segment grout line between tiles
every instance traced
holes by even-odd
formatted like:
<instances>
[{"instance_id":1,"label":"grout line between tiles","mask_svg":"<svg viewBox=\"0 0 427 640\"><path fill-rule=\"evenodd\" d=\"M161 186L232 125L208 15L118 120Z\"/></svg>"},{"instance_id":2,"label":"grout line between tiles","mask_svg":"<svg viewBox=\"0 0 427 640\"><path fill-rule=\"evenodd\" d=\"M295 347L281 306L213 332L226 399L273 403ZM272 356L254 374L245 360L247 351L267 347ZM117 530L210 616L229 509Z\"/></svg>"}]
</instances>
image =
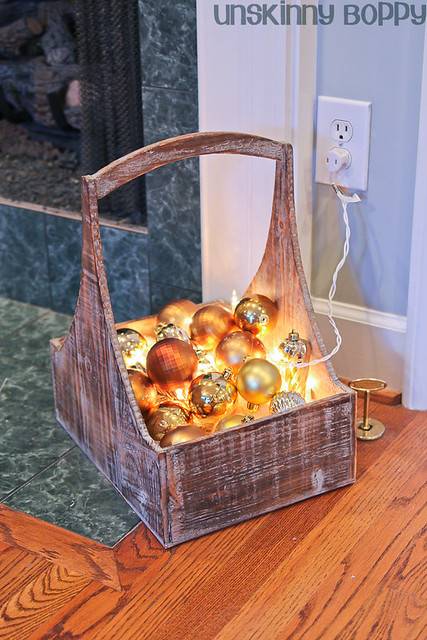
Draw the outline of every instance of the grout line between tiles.
<instances>
[{"instance_id":1,"label":"grout line between tiles","mask_svg":"<svg viewBox=\"0 0 427 640\"><path fill-rule=\"evenodd\" d=\"M71 452L78 447L74 445L62 454L56 458L49 464L34 474L20 485L16 487L0 498L0 502L5 503L18 492L22 489L27 486L35 479L49 469L55 466Z\"/></svg>"}]
</instances>

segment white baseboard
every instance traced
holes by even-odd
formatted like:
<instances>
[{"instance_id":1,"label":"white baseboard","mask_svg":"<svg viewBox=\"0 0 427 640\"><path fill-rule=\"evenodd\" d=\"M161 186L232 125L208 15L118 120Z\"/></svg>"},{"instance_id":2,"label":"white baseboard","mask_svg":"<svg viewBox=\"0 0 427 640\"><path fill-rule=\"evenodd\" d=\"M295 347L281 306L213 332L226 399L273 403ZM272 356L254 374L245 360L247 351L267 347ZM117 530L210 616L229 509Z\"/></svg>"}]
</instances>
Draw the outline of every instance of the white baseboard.
<instances>
[{"instance_id":1,"label":"white baseboard","mask_svg":"<svg viewBox=\"0 0 427 640\"><path fill-rule=\"evenodd\" d=\"M338 375L349 378L368 377L377 377L385 380L390 388L400 391L403 386L404 360L406 344L406 317L377 311L366 308L339 302L333 302L333 312L343 339L343 343L340 351L333 359L334 368ZM327 318L328 308L328 300L319 298L313 298L313 304L322 335L328 348L334 347L334 335Z\"/></svg>"}]
</instances>

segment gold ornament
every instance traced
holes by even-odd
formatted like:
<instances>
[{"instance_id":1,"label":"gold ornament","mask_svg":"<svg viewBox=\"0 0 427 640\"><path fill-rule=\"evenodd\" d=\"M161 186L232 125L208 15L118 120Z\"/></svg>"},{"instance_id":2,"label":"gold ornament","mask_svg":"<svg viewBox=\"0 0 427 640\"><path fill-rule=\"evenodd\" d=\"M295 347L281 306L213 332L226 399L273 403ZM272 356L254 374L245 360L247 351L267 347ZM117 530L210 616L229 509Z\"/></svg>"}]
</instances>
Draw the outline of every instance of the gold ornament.
<instances>
[{"instance_id":1,"label":"gold ornament","mask_svg":"<svg viewBox=\"0 0 427 640\"><path fill-rule=\"evenodd\" d=\"M155 330L157 342L169 338L174 338L182 340L189 343L190 339L189 335L187 334L185 330L171 323L165 324L166 323L161 323L157 325Z\"/></svg>"},{"instance_id":2,"label":"gold ornament","mask_svg":"<svg viewBox=\"0 0 427 640\"><path fill-rule=\"evenodd\" d=\"M276 393L280 391L282 382L280 373L277 367L264 359L256 358L248 361L243 365L238 374L237 379L237 386L239 393L248 401L248 409L254 411L261 405L270 401Z\"/></svg>"},{"instance_id":3,"label":"gold ornament","mask_svg":"<svg viewBox=\"0 0 427 640\"><path fill-rule=\"evenodd\" d=\"M158 323L173 324L187 331L189 330L191 319L197 309L197 305L191 301L186 299L182 299L170 303L161 309L158 315Z\"/></svg>"},{"instance_id":4,"label":"gold ornament","mask_svg":"<svg viewBox=\"0 0 427 640\"><path fill-rule=\"evenodd\" d=\"M128 328L117 329L117 337L119 345L125 364L127 368L137 368L144 371L144 366L147 344L145 337L141 335L138 331Z\"/></svg>"},{"instance_id":5,"label":"gold ornament","mask_svg":"<svg viewBox=\"0 0 427 640\"><path fill-rule=\"evenodd\" d=\"M179 444L203 437L205 436L205 432L200 428L196 426L192 425L182 425L170 431L161 439L160 444L163 448Z\"/></svg>"},{"instance_id":6,"label":"gold ornament","mask_svg":"<svg viewBox=\"0 0 427 640\"><path fill-rule=\"evenodd\" d=\"M265 347L259 339L251 333L247 331L236 331L225 336L218 345L215 353L215 357L218 368L230 368L234 374L237 374L242 365L250 358L265 358L266 352Z\"/></svg>"},{"instance_id":7,"label":"gold ornament","mask_svg":"<svg viewBox=\"0 0 427 640\"><path fill-rule=\"evenodd\" d=\"M278 310L274 302L267 297L262 295L254 295L242 299L237 306L234 313L235 322L242 330L246 330L256 335L260 334L262 335L276 326Z\"/></svg>"},{"instance_id":8,"label":"gold ornament","mask_svg":"<svg viewBox=\"0 0 427 640\"><path fill-rule=\"evenodd\" d=\"M216 416L221 415L232 408L235 402L237 395L236 386L228 379L216 371L196 377L190 385L189 394L189 403L192 411L200 417Z\"/></svg>"},{"instance_id":9,"label":"gold ornament","mask_svg":"<svg viewBox=\"0 0 427 640\"><path fill-rule=\"evenodd\" d=\"M128 371L128 375L136 400L141 412L145 413L151 410L156 405L158 396L156 387L145 374L138 370L130 369Z\"/></svg>"},{"instance_id":10,"label":"gold ornament","mask_svg":"<svg viewBox=\"0 0 427 640\"><path fill-rule=\"evenodd\" d=\"M218 305L208 305L200 309L194 314L191 324L191 338L200 346L205 349L214 349L220 341L234 326L232 315L230 311Z\"/></svg>"},{"instance_id":11,"label":"gold ornament","mask_svg":"<svg viewBox=\"0 0 427 640\"><path fill-rule=\"evenodd\" d=\"M152 438L159 441L170 431L181 425L188 423L190 418L189 413L185 408L175 403L169 402L161 403L158 408L151 412L147 419L147 428Z\"/></svg>"},{"instance_id":12,"label":"gold ornament","mask_svg":"<svg viewBox=\"0 0 427 640\"><path fill-rule=\"evenodd\" d=\"M223 418L218 422L215 428L215 432L228 430L228 429L253 421L255 417L248 415L242 415L237 414L233 415L230 415Z\"/></svg>"},{"instance_id":13,"label":"gold ornament","mask_svg":"<svg viewBox=\"0 0 427 640\"><path fill-rule=\"evenodd\" d=\"M270 412L274 414L282 413L299 406L305 404L305 400L299 393L293 392L278 392L273 398L270 404Z\"/></svg>"},{"instance_id":14,"label":"gold ornament","mask_svg":"<svg viewBox=\"0 0 427 640\"><path fill-rule=\"evenodd\" d=\"M283 357L283 361L287 363L285 374L285 388L289 391L294 391L300 393L304 398L306 391L306 386L309 368L308 366L304 367L298 367L294 365L309 362L311 353L311 346L308 341L301 339L298 332L293 330L289 333L288 338L279 345L279 349Z\"/></svg>"},{"instance_id":15,"label":"gold ornament","mask_svg":"<svg viewBox=\"0 0 427 640\"><path fill-rule=\"evenodd\" d=\"M197 367L198 363L197 357L192 346L184 341L174 338L168 338L154 344L147 355L146 365L149 378L164 391L173 392L177 387L181 387L191 381Z\"/></svg>"}]
</instances>

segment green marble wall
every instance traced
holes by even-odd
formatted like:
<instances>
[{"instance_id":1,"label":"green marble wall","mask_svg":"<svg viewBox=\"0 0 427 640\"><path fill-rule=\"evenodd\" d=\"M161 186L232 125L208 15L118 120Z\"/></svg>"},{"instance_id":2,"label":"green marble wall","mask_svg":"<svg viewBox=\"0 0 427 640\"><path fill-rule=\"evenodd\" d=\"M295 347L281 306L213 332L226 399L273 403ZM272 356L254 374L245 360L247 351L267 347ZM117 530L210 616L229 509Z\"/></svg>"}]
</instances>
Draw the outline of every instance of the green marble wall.
<instances>
[{"instance_id":1,"label":"green marble wall","mask_svg":"<svg viewBox=\"0 0 427 640\"><path fill-rule=\"evenodd\" d=\"M72 314L77 297L80 279L81 241L81 225L79 220L24 209L7 205L0 205L0 296L47 307L60 312ZM149 314L151 305L149 279L148 235L145 229L128 230L104 225L100 227L104 254L115 320L120 321Z\"/></svg>"},{"instance_id":2,"label":"green marble wall","mask_svg":"<svg viewBox=\"0 0 427 640\"><path fill-rule=\"evenodd\" d=\"M143 93L144 144L149 144L162 139L198 130L197 34L196 25L196 0L139 0L140 14L140 32ZM198 160L191 160L160 169L146 177L147 219L149 232L150 284L152 305L154 312L160 304L168 300L167 291L171 292L174 298L186 297L197 301L201 299L201 258L200 225L199 168Z\"/></svg>"}]
</instances>

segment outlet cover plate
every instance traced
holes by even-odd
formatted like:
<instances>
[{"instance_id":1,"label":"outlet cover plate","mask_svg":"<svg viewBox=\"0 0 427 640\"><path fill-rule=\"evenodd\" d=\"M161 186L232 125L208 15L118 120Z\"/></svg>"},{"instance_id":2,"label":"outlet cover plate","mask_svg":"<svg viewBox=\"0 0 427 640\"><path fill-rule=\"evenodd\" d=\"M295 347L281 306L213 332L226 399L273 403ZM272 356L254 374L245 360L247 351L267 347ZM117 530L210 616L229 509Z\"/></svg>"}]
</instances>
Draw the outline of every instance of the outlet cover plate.
<instances>
[{"instance_id":1,"label":"outlet cover plate","mask_svg":"<svg viewBox=\"0 0 427 640\"><path fill-rule=\"evenodd\" d=\"M335 181L344 187L358 191L366 191L368 187L368 179L371 121L371 103L366 101L359 101L323 96L318 97L317 127L316 160L316 182L330 184ZM349 150L351 157L351 163L350 167L342 171L333 179L330 174L325 158L332 147L339 147ZM332 131L332 125L334 121L342 121L350 123L352 128L352 135L350 140L344 141L337 140Z\"/></svg>"}]
</instances>

